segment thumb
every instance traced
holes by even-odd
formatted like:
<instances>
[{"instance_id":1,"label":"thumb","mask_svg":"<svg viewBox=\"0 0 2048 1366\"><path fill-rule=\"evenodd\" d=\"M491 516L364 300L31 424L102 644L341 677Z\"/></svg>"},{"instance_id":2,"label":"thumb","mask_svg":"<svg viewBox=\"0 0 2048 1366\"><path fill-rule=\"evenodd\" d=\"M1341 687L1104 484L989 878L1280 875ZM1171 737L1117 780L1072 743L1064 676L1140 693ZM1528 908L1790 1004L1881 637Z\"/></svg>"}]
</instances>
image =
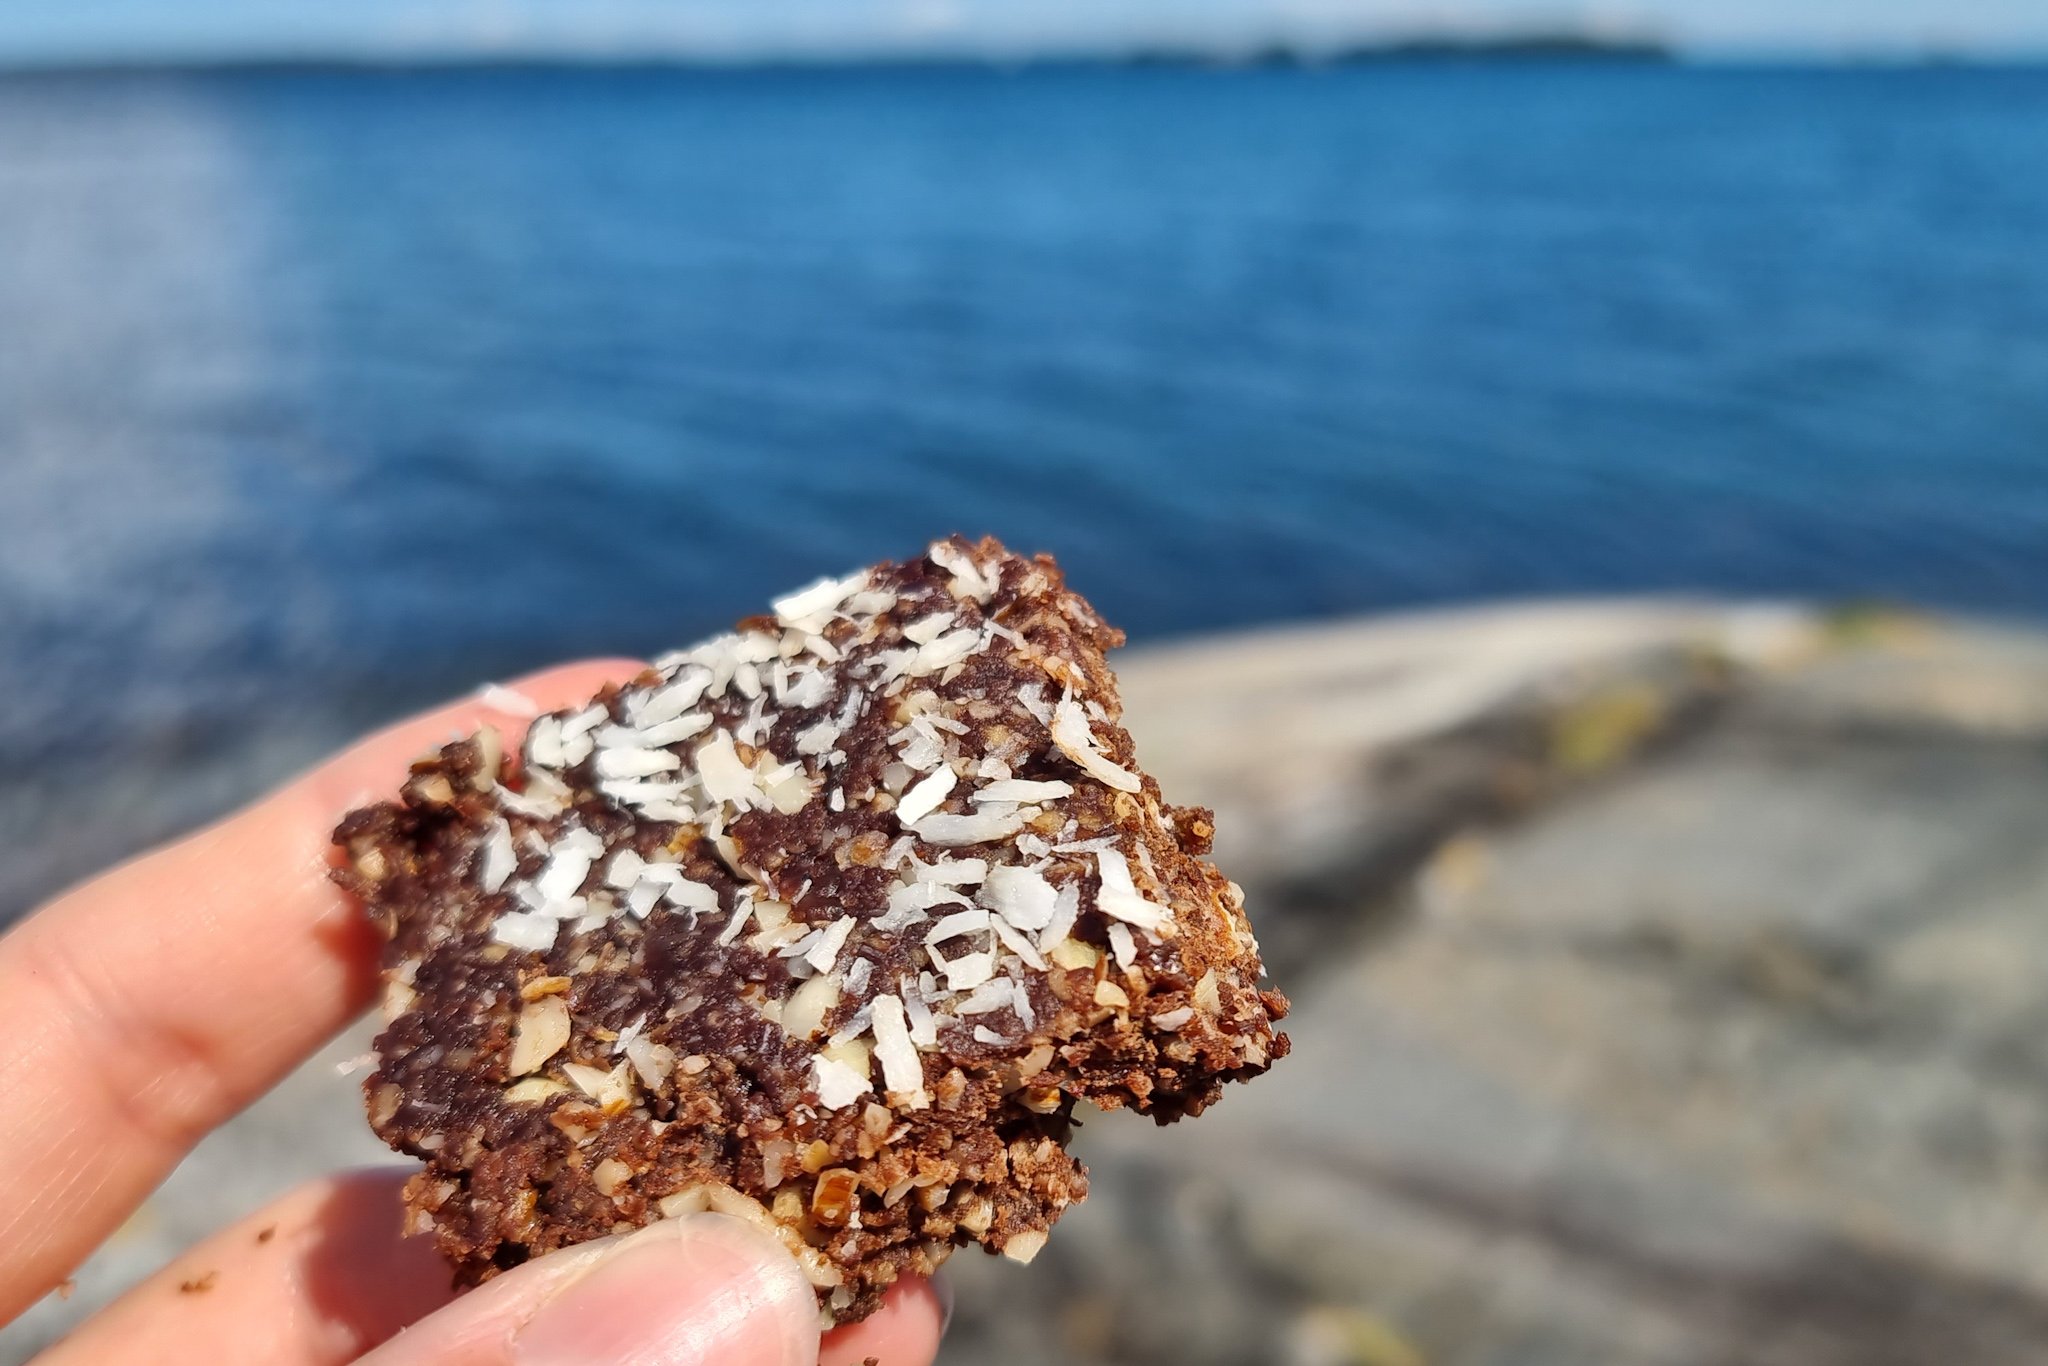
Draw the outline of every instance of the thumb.
<instances>
[{"instance_id":1,"label":"thumb","mask_svg":"<svg viewBox=\"0 0 2048 1366\"><path fill-rule=\"evenodd\" d=\"M550 1254L496 1278L425 1319L359 1361L358 1366L816 1366L820 1331L816 1294L796 1262L771 1236L726 1215L696 1214Z\"/></svg>"}]
</instances>

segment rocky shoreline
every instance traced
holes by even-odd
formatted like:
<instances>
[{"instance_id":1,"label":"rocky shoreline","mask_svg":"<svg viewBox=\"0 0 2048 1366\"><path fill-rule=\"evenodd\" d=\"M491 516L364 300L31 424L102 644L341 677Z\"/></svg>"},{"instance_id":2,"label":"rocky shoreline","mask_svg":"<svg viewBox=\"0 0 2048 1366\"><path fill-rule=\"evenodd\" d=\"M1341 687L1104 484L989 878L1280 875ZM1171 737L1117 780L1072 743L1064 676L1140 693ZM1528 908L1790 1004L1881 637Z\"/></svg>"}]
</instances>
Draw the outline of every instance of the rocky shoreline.
<instances>
[{"instance_id":1,"label":"rocky shoreline","mask_svg":"<svg viewBox=\"0 0 2048 1366\"><path fill-rule=\"evenodd\" d=\"M1794 1366L2033 1362L2048 1355L2048 1088L2048 635L2018 627L1787 606L1625 600L1515 605L1259 633L1133 652L1120 665L1133 733L1169 795L1218 809L1219 860L1248 889L1276 980L1296 998L1296 1056L1198 1122L1159 1132L1119 1114L1092 1120L1079 1146L1096 1184L1030 1271L964 1254L950 1268L961 1302L947 1359L964 1363L1282 1363L1286 1366L1779 1363ZM336 1065L364 1047L359 1028L202 1148L81 1276L73 1299L47 1301L0 1335L0 1363L19 1362L170 1251L294 1181L334 1166L383 1160Z\"/></svg>"}]
</instances>

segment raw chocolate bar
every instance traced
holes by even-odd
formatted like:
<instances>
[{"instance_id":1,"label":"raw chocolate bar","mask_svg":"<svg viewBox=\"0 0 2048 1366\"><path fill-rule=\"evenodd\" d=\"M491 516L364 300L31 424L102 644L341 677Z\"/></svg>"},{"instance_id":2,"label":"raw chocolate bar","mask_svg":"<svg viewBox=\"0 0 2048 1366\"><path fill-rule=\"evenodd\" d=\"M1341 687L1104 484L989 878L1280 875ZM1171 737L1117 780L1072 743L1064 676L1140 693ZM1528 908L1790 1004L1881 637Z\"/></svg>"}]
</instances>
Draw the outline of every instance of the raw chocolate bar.
<instances>
[{"instance_id":1,"label":"raw chocolate bar","mask_svg":"<svg viewBox=\"0 0 2048 1366\"><path fill-rule=\"evenodd\" d=\"M414 765L399 802L354 811L337 829L341 881L386 933L386 1018L366 1099L378 1135L426 1164L407 1189L413 1227L432 1232L466 1284L558 1247L702 1208L750 1218L780 1236L807 1269L829 1319L860 1319L899 1275L927 1275L966 1242L1029 1262L1062 1210L1086 1194L1086 1171L1065 1151L1078 1099L1171 1120L1195 1113L1287 1051L1238 889L1209 864L1210 813L1169 804L1138 767L1104 652L1122 642L1051 563L954 537L912 560L818 583L575 710L538 717L515 755L485 731Z\"/></svg>"}]
</instances>

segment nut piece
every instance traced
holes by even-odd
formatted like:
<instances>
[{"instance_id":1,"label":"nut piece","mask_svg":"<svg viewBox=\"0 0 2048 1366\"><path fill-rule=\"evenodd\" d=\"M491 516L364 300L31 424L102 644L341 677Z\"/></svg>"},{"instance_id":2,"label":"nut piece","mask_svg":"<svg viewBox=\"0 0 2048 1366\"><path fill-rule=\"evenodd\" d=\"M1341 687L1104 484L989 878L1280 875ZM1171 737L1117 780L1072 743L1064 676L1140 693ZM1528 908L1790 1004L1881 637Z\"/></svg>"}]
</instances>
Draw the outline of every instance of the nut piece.
<instances>
[{"instance_id":1,"label":"nut piece","mask_svg":"<svg viewBox=\"0 0 2048 1366\"><path fill-rule=\"evenodd\" d=\"M533 1002L521 1010L507 1064L508 1073L521 1077L537 1070L568 1043L572 1031L568 1002L560 995L550 995Z\"/></svg>"},{"instance_id":2,"label":"nut piece","mask_svg":"<svg viewBox=\"0 0 2048 1366\"><path fill-rule=\"evenodd\" d=\"M520 990L522 1000L531 1001L547 996L566 992L572 984L572 978L560 975L549 975L534 978L523 984Z\"/></svg>"},{"instance_id":3,"label":"nut piece","mask_svg":"<svg viewBox=\"0 0 2048 1366\"><path fill-rule=\"evenodd\" d=\"M1043 1230L1030 1230L1013 1235L1002 1246L1001 1253L1004 1257L1022 1264L1029 1264L1048 1242L1048 1233Z\"/></svg>"},{"instance_id":4,"label":"nut piece","mask_svg":"<svg viewBox=\"0 0 2048 1366\"><path fill-rule=\"evenodd\" d=\"M565 1084L548 1077L529 1077L510 1086L503 1092L504 1100L513 1103L539 1103L557 1095L566 1094L569 1088Z\"/></svg>"},{"instance_id":5,"label":"nut piece","mask_svg":"<svg viewBox=\"0 0 2048 1366\"><path fill-rule=\"evenodd\" d=\"M606 1197L614 1196L631 1178L631 1170L623 1163L614 1158L606 1158L598 1163L592 1173L592 1184Z\"/></svg>"},{"instance_id":6,"label":"nut piece","mask_svg":"<svg viewBox=\"0 0 2048 1366\"><path fill-rule=\"evenodd\" d=\"M835 1168L820 1173L811 1201L811 1214L815 1223L828 1228L839 1228L845 1226L857 1201L858 1178L856 1173L847 1168Z\"/></svg>"},{"instance_id":7,"label":"nut piece","mask_svg":"<svg viewBox=\"0 0 2048 1366\"><path fill-rule=\"evenodd\" d=\"M592 1100L608 1115L620 1114L633 1103L633 1091L627 1063L621 1062L609 1071L576 1063L565 1063L560 1071L581 1091Z\"/></svg>"}]
</instances>

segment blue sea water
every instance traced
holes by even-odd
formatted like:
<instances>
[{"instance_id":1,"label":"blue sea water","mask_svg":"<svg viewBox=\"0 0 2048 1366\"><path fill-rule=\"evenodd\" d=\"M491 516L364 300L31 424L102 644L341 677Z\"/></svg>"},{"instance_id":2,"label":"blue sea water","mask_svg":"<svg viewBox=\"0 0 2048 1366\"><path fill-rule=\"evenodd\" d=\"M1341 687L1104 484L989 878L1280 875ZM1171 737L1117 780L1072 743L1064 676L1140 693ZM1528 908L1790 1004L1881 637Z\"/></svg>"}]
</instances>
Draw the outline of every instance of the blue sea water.
<instances>
[{"instance_id":1,"label":"blue sea water","mask_svg":"<svg viewBox=\"0 0 2048 1366\"><path fill-rule=\"evenodd\" d=\"M962 528L1057 552L1078 584L1137 638L1477 597L1656 589L1896 598L1998 613L2048 611L2048 71L1382 66L1324 70L479 71L39 77L0 81L0 819L16 836L66 818L118 845L207 802L224 801L286 761L223 758L260 730L291 758L390 709L474 678L581 652L647 652L725 623L779 588ZM25 878L36 886L94 856L59 849Z\"/></svg>"}]
</instances>

